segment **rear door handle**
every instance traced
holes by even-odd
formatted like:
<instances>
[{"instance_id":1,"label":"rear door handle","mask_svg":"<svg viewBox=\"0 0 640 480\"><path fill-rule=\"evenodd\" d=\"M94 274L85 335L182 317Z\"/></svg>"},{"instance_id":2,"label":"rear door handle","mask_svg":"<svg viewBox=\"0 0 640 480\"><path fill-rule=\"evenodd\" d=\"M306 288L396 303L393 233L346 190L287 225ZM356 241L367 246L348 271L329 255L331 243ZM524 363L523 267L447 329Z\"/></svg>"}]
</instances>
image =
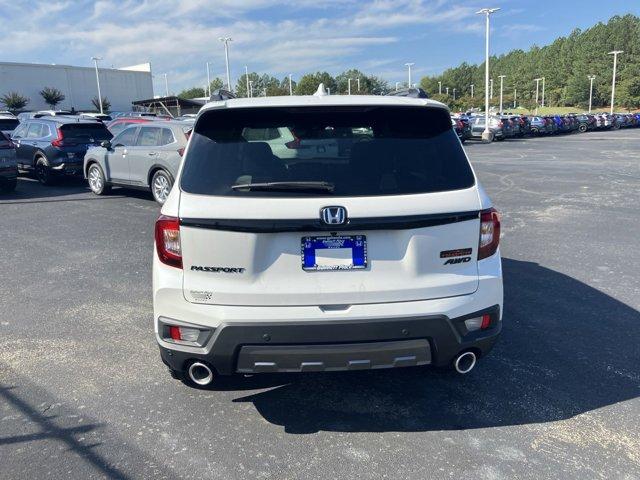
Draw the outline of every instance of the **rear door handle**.
<instances>
[{"instance_id":1,"label":"rear door handle","mask_svg":"<svg viewBox=\"0 0 640 480\"><path fill-rule=\"evenodd\" d=\"M156 156L159 154L156 152L148 152L148 155L151 156Z\"/></svg>"}]
</instances>

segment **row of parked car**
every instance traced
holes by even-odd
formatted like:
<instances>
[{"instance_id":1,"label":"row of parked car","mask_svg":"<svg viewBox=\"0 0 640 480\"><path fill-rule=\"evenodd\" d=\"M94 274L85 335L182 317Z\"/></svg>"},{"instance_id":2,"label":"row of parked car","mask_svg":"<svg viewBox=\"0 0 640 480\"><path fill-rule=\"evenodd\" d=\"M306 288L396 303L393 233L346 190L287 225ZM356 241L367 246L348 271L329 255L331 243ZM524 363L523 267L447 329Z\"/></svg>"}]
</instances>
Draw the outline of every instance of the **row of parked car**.
<instances>
[{"instance_id":1,"label":"row of parked car","mask_svg":"<svg viewBox=\"0 0 640 480\"><path fill-rule=\"evenodd\" d=\"M576 114L533 116L528 116L519 114L489 115L489 128L493 135L494 140L500 141L506 138L519 137L530 135L545 135L576 132L585 132L593 130L617 129L640 126L640 113L614 113ZM485 127L485 115L481 113L469 113L452 115L452 123L461 141L473 138L481 138Z\"/></svg>"},{"instance_id":2,"label":"row of parked car","mask_svg":"<svg viewBox=\"0 0 640 480\"><path fill-rule=\"evenodd\" d=\"M86 177L90 188L96 194L105 194L114 185L150 190L157 202L164 203L171 188L194 123L193 116L174 119L143 112L130 112L107 119L102 115L75 114L64 111L43 111L24 114L18 118L6 112L0 113L0 189L7 191L15 189L19 170L31 174L43 185L50 185L58 179L68 177Z\"/></svg>"}]
</instances>

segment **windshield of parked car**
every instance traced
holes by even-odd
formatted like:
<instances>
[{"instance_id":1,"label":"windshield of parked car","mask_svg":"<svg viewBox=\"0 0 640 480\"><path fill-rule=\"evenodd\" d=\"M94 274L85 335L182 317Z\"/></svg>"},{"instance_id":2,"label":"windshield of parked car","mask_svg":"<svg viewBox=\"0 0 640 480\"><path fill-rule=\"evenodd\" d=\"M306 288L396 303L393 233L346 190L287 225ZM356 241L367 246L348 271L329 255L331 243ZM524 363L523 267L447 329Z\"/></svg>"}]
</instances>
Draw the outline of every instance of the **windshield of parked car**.
<instances>
[{"instance_id":1,"label":"windshield of parked car","mask_svg":"<svg viewBox=\"0 0 640 480\"><path fill-rule=\"evenodd\" d=\"M181 188L189 193L231 196L299 196L303 195L368 196L424 193L468 188L474 184L474 177L446 110L438 108L383 106L315 108L310 107L234 109L204 112L194 129L181 180ZM240 185L274 182L296 183L315 182L332 187L307 189L239 188Z\"/></svg>"}]
</instances>

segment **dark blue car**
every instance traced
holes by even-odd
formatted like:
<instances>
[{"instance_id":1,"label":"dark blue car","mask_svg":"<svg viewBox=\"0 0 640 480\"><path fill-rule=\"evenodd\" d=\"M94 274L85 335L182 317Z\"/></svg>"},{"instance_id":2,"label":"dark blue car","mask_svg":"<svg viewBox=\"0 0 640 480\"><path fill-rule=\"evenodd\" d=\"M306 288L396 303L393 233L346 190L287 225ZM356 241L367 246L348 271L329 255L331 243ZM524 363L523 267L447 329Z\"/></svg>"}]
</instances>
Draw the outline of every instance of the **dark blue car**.
<instances>
[{"instance_id":1,"label":"dark blue car","mask_svg":"<svg viewBox=\"0 0 640 480\"><path fill-rule=\"evenodd\" d=\"M45 185L51 184L56 177L73 176L82 176L84 156L88 147L99 145L102 141L111 139L112 135L101 122L73 116L43 116L45 117L27 119L12 132L11 138L16 147L17 162L20 169L34 172L39 182Z\"/></svg>"}]
</instances>

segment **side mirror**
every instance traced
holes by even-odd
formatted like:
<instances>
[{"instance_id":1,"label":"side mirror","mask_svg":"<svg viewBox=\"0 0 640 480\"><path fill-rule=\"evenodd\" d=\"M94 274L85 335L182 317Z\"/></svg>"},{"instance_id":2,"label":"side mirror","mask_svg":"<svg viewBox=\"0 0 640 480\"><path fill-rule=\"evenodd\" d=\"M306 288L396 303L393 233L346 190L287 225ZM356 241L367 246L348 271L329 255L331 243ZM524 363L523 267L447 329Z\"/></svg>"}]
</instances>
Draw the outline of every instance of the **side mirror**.
<instances>
[{"instance_id":1,"label":"side mirror","mask_svg":"<svg viewBox=\"0 0 640 480\"><path fill-rule=\"evenodd\" d=\"M111 142L109 140L105 140L100 143L101 147L106 148L104 149L110 150L111 148Z\"/></svg>"}]
</instances>

